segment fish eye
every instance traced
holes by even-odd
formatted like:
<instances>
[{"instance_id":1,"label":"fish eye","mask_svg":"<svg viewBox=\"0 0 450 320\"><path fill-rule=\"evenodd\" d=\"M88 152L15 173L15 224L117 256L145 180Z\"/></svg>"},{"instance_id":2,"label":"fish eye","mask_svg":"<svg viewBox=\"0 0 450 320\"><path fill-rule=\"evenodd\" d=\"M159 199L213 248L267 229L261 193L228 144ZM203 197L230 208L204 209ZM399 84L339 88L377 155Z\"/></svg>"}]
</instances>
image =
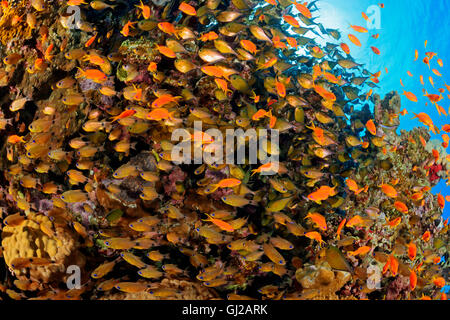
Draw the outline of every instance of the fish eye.
<instances>
[{"instance_id":1,"label":"fish eye","mask_svg":"<svg viewBox=\"0 0 450 320\"><path fill-rule=\"evenodd\" d=\"M129 227L132 228L133 228L133 224L130 224Z\"/></svg>"},{"instance_id":2,"label":"fish eye","mask_svg":"<svg viewBox=\"0 0 450 320\"><path fill-rule=\"evenodd\" d=\"M81 154L80 151L77 151L77 155L80 155Z\"/></svg>"},{"instance_id":3,"label":"fish eye","mask_svg":"<svg viewBox=\"0 0 450 320\"><path fill-rule=\"evenodd\" d=\"M142 271L138 271L138 274L141 275L142 275Z\"/></svg>"},{"instance_id":4,"label":"fish eye","mask_svg":"<svg viewBox=\"0 0 450 320\"><path fill-rule=\"evenodd\" d=\"M281 260L280 259L279 264L283 264L283 261Z\"/></svg>"},{"instance_id":5,"label":"fish eye","mask_svg":"<svg viewBox=\"0 0 450 320\"><path fill-rule=\"evenodd\" d=\"M198 228L194 229L198 232L201 230Z\"/></svg>"},{"instance_id":6,"label":"fish eye","mask_svg":"<svg viewBox=\"0 0 450 320\"><path fill-rule=\"evenodd\" d=\"M199 276L199 279L203 280L201 279L205 278L203 276Z\"/></svg>"},{"instance_id":7,"label":"fish eye","mask_svg":"<svg viewBox=\"0 0 450 320\"><path fill-rule=\"evenodd\" d=\"M153 294L153 291L149 291L150 294Z\"/></svg>"},{"instance_id":8,"label":"fish eye","mask_svg":"<svg viewBox=\"0 0 450 320\"><path fill-rule=\"evenodd\" d=\"M121 288L120 286L116 286L116 287L119 291Z\"/></svg>"},{"instance_id":9,"label":"fish eye","mask_svg":"<svg viewBox=\"0 0 450 320\"><path fill-rule=\"evenodd\" d=\"M205 282L205 284L207 287L210 283L211 282Z\"/></svg>"},{"instance_id":10,"label":"fish eye","mask_svg":"<svg viewBox=\"0 0 450 320\"><path fill-rule=\"evenodd\" d=\"M98 275L99 274L95 273L93 275L94 278L98 277Z\"/></svg>"},{"instance_id":11,"label":"fish eye","mask_svg":"<svg viewBox=\"0 0 450 320\"><path fill-rule=\"evenodd\" d=\"M105 245L108 246L110 245L109 241L105 241Z\"/></svg>"}]
</instances>

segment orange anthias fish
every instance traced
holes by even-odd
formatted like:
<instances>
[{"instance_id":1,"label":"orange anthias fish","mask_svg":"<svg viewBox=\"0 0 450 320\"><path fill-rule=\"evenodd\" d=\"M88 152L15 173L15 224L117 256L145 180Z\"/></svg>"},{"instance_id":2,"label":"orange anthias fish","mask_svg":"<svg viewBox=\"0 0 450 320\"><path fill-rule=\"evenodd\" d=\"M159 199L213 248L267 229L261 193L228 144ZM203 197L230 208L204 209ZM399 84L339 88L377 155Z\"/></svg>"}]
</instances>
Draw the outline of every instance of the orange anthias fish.
<instances>
[{"instance_id":1,"label":"orange anthias fish","mask_svg":"<svg viewBox=\"0 0 450 320\"><path fill-rule=\"evenodd\" d=\"M371 46L372 51L376 54L379 55L381 54L380 50L377 48L373 46Z\"/></svg>"},{"instance_id":2,"label":"orange anthias fish","mask_svg":"<svg viewBox=\"0 0 450 320\"><path fill-rule=\"evenodd\" d=\"M84 70L78 67L77 66L78 70L79 68L80 74L79 76L76 76L76 78L84 77L88 79L92 80L97 83L102 83L106 81L107 80L107 76L101 71L96 69L88 69Z\"/></svg>"},{"instance_id":3,"label":"orange anthias fish","mask_svg":"<svg viewBox=\"0 0 450 320\"><path fill-rule=\"evenodd\" d=\"M357 215L356 215L349 219L345 226L350 227L355 227L355 226L364 224L364 221L361 216Z\"/></svg>"},{"instance_id":4,"label":"orange anthias fish","mask_svg":"<svg viewBox=\"0 0 450 320\"><path fill-rule=\"evenodd\" d=\"M283 83L279 82L277 78L275 84L277 95L281 97L281 98L285 98L286 96L286 89Z\"/></svg>"},{"instance_id":5,"label":"orange anthias fish","mask_svg":"<svg viewBox=\"0 0 450 320\"><path fill-rule=\"evenodd\" d=\"M404 214L408 213L408 208L405 203L404 203L400 201L395 201L394 206L397 210Z\"/></svg>"},{"instance_id":6,"label":"orange anthias fish","mask_svg":"<svg viewBox=\"0 0 450 320\"><path fill-rule=\"evenodd\" d=\"M368 253L372 248L369 246L361 246L363 247L359 247L356 251L349 251L348 254L352 256L360 255L364 255Z\"/></svg>"},{"instance_id":7,"label":"orange anthias fish","mask_svg":"<svg viewBox=\"0 0 450 320\"><path fill-rule=\"evenodd\" d=\"M411 92L403 91L403 93L408 99L409 100L413 102L418 102L418 100L415 94Z\"/></svg>"},{"instance_id":8,"label":"orange anthias fish","mask_svg":"<svg viewBox=\"0 0 450 320\"><path fill-rule=\"evenodd\" d=\"M433 284L439 288L443 288L444 287L446 282L444 278L442 277L436 277L434 278L433 279Z\"/></svg>"},{"instance_id":9,"label":"orange anthias fish","mask_svg":"<svg viewBox=\"0 0 450 320\"><path fill-rule=\"evenodd\" d=\"M410 269L410 278L409 276L410 284L410 290L413 291L415 290L417 283L417 275L414 270Z\"/></svg>"},{"instance_id":10,"label":"orange anthias fish","mask_svg":"<svg viewBox=\"0 0 450 320\"><path fill-rule=\"evenodd\" d=\"M213 223L217 226L222 230L229 232L234 232L235 229L228 223L222 220L218 219L216 219L207 214L206 214L208 217L208 219L204 219L203 221L209 221Z\"/></svg>"},{"instance_id":11,"label":"orange anthias fish","mask_svg":"<svg viewBox=\"0 0 450 320\"><path fill-rule=\"evenodd\" d=\"M395 218L391 220L386 223L388 225L392 228L394 228L399 225L401 221L401 217L396 217L398 218Z\"/></svg>"},{"instance_id":12,"label":"orange anthias fish","mask_svg":"<svg viewBox=\"0 0 450 320\"><path fill-rule=\"evenodd\" d=\"M336 233L338 241L340 238L340 234L342 230L345 225L347 220L346 219L345 217L340 223L338 227Z\"/></svg>"},{"instance_id":13,"label":"orange anthias fish","mask_svg":"<svg viewBox=\"0 0 450 320\"><path fill-rule=\"evenodd\" d=\"M434 126L434 124L430 116L427 114L423 112L418 114L414 113L412 114L416 115L411 119L418 118L418 120L429 127Z\"/></svg>"},{"instance_id":14,"label":"orange anthias fish","mask_svg":"<svg viewBox=\"0 0 450 320\"><path fill-rule=\"evenodd\" d=\"M395 188L388 184L385 184L383 183L379 186L385 194L386 195L391 198L396 198L398 195L398 193Z\"/></svg>"},{"instance_id":15,"label":"orange anthias fish","mask_svg":"<svg viewBox=\"0 0 450 320\"><path fill-rule=\"evenodd\" d=\"M348 37L352 43L359 47L361 47L361 43L358 38L354 35L353 34L349 34Z\"/></svg>"},{"instance_id":16,"label":"orange anthias fish","mask_svg":"<svg viewBox=\"0 0 450 320\"><path fill-rule=\"evenodd\" d=\"M140 0L140 5L134 5L138 8L141 9L142 17L143 15L144 19L149 19L151 15L151 11L149 6L143 4L142 0Z\"/></svg>"},{"instance_id":17,"label":"orange anthias fish","mask_svg":"<svg viewBox=\"0 0 450 320\"><path fill-rule=\"evenodd\" d=\"M340 45L342 49L346 54L350 54L350 50L349 46L345 43L341 43Z\"/></svg>"},{"instance_id":18,"label":"orange anthias fish","mask_svg":"<svg viewBox=\"0 0 450 320\"><path fill-rule=\"evenodd\" d=\"M444 209L445 205L445 200L444 195L443 197L441 193L440 192L437 196L437 200L438 204L441 209Z\"/></svg>"},{"instance_id":19,"label":"orange anthias fish","mask_svg":"<svg viewBox=\"0 0 450 320\"><path fill-rule=\"evenodd\" d=\"M148 114L147 115L147 119L157 121L168 119L173 119L172 117L175 112L176 111L170 112L164 108L157 108L153 110Z\"/></svg>"},{"instance_id":20,"label":"orange anthias fish","mask_svg":"<svg viewBox=\"0 0 450 320\"><path fill-rule=\"evenodd\" d=\"M171 35L176 33L176 31L175 27L172 23L168 22L161 22L159 23L158 24L158 28L165 33L169 34Z\"/></svg>"},{"instance_id":21,"label":"orange anthias fish","mask_svg":"<svg viewBox=\"0 0 450 320\"><path fill-rule=\"evenodd\" d=\"M137 23L138 22L134 22L128 21L123 27L121 31L120 32L123 36L127 37L129 36L130 28L133 28L133 25Z\"/></svg>"},{"instance_id":22,"label":"orange anthias fish","mask_svg":"<svg viewBox=\"0 0 450 320\"><path fill-rule=\"evenodd\" d=\"M135 113L136 115L136 110L130 109L124 111L118 115L112 118L112 123L120 119L123 119L134 115Z\"/></svg>"},{"instance_id":23,"label":"orange anthias fish","mask_svg":"<svg viewBox=\"0 0 450 320\"><path fill-rule=\"evenodd\" d=\"M219 38L219 37L216 32L212 31L209 32L204 34L199 38L199 40L204 42L209 41L215 40Z\"/></svg>"},{"instance_id":24,"label":"orange anthias fish","mask_svg":"<svg viewBox=\"0 0 450 320\"><path fill-rule=\"evenodd\" d=\"M398 273L399 263L397 259L391 254L388 261L389 263L389 268L393 276L396 276Z\"/></svg>"},{"instance_id":25,"label":"orange anthias fish","mask_svg":"<svg viewBox=\"0 0 450 320\"><path fill-rule=\"evenodd\" d=\"M304 2L303 4L295 2L296 1L291 1L291 3L293 3L298 11L303 15L309 19L313 18L312 17L312 15L310 11L307 7L307 2Z\"/></svg>"},{"instance_id":26,"label":"orange anthias fish","mask_svg":"<svg viewBox=\"0 0 450 320\"><path fill-rule=\"evenodd\" d=\"M174 103L178 104L177 101L182 97L175 97L170 94L166 94L162 95L152 102L151 107L154 108L161 108L165 106L170 103Z\"/></svg>"},{"instance_id":27,"label":"orange anthias fish","mask_svg":"<svg viewBox=\"0 0 450 320\"><path fill-rule=\"evenodd\" d=\"M374 123L373 119L371 119L367 121L366 126L367 130L373 135L376 135L377 131L376 127Z\"/></svg>"},{"instance_id":28,"label":"orange anthias fish","mask_svg":"<svg viewBox=\"0 0 450 320\"><path fill-rule=\"evenodd\" d=\"M415 244L411 242L408 246L408 256L410 260L414 261L416 257L417 252L417 248Z\"/></svg>"},{"instance_id":29,"label":"orange anthias fish","mask_svg":"<svg viewBox=\"0 0 450 320\"><path fill-rule=\"evenodd\" d=\"M283 15L283 18L287 23L296 28L300 28L300 25L298 21L293 17L289 15Z\"/></svg>"},{"instance_id":30,"label":"orange anthias fish","mask_svg":"<svg viewBox=\"0 0 450 320\"><path fill-rule=\"evenodd\" d=\"M430 231L427 230L422 236L422 240L426 242L428 242L430 240L431 236L431 235Z\"/></svg>"},{"instance_id":31,"label":"orange anthias fish","mask_svg":"<svg viewBox=\"0 0 450 320\"><path fill-rule=\"evenodd\" d=\"M362 33L366 33L369 31L365 28L360 26L353 25L350 25L351 28L357 32Z\"/></svg>"},{"instance_id":32,"label":"orange anthias fish","mask_svg":"<svg viewBox=\"0 0 450 320\"><path fill-rule=\"evenodd\" d=\"M277 6L277 4L276 0L263 0L266 2L274 6Z\"/></svg>"},{"instance_id":33,"label":"orange anthias fish","mask_svg":"<svg viewBox=\"0 0 450 320\"><path fill-rule=\"evenodd\" d=\"M311 231L313 232L308 232L303 235L312 240L315 240L319 242L319 246L320 245L324 243L325 243L322 239L321 235L317 232L315 231Z\"/></svg>"},{"instance_id":34,"label":"orange anthias fish","mask_svg":"<svg viewBox=\"0 0 450 320\"><path fill-rule=\"evenodd\" d=\"M158 51L165 56L169 58L176 58L176 54L173 50L166 46L156 45Z\"/></svg>"},{"instance_id":35,"label":"orange anthias fish","mask_svg":"<svg viewBox=\"0 0 450 320\"><path fill-rule=\"evenodd\" d=\"M348 178L345 182L350 191L352 191L357 195L366 189L364 188L359 188L355 180Z\"/></svg>"},{"instance_id":36,"label":"orange anthias fish","mask_svg":"<svg viewBox=\"0 0 450 320\"><path fill-rule=\"evenodd\" d=\"M88 40L85 44L85 46L86 48L90 46L95 40L97 36L97 33L95 33L92 37L88 39Z\"/></svg>"},{"instance_id":37,"label":"orange anthias fish","mask_svg":"<svg viewBox=\"0 0 450 320\"><path fill-rule=\"evenodd\" d=\"M251 41L249 40L245 40L245 39L240 41L241 46L246 50L255 55L259 50L257 50L257 46Z\"/></svg>"},{"instance_id":38,"label":"orange anthias fish","mask_svg":"<svg viewBox=\"0 0 450 320\"><path fill-rule=\"evenodd\" d=\"M182 2L179 6L179 10L188 15L193 16L197 15L196 9L192 6L185 2Z\"/></svg>"},{"instance_id":39,"label":"orange anthias fish","mask_svg":"<svg viewBox=\"0 0 450 320\"><path fill-rule=\"evenodd\" d=\"M306 219L311 219L311 221L313 221L318 228L324 231L328 230L327 229L327 225L326 222L325 217L318 213L308 213L305 218Z\"/></svg>"}]
</instances>

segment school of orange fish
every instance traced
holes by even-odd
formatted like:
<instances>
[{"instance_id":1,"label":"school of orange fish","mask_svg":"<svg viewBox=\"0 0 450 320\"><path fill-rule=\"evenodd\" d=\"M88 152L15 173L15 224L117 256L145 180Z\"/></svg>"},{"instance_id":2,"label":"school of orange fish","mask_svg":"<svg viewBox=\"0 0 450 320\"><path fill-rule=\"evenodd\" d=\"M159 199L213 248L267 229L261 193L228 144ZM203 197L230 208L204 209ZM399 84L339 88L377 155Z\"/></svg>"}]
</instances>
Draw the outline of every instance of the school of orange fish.
<instances>
[{"instance_id":1,"label":"school of orange fish","mask_svg":"<svg viewBox=\"0 0 450 320\"><path fill-rule=\"evenodd\" d=\"M351 295L357 299L383 299L401 276L408 280L400 299L446 299L441 259L448 247L448 221L428 214L425 207L442 212L446 199L440 194L433 196L429 190L440 178L433 179L435 171L448 173L438 151L424 151L430 136L420 136L420 146L410 134L407 141L390 140L390 125L408 111L388 112L387 123L370 113L354 113L354 106L381 102L375 91L382 72L370 73L352 59L350 46L362 46L357 36L349 33L350 44L343 43L339 31L314 22L315 1L302 3L288 0L221 0L142 2L65 0L57 1L29 0L17 2L1 1L0 33L13 29L30 30L33 41L22 42L28 52L18 45L3 47L0 83L9 99L2 100L0 126L4 137L1 160L2 180L2 253L6 268L0 291L11 299L93 299L117 292L133 293L146 292L161 299L175 297L178 290L160 285L162 279L188 279L212 290L222 299L309 299L296 276L305 266L326 263L332 269L351 273L351 279L337 295L341 298ZM258 153L258 164L173 164L171 152L177 142L170 140L174 129L183 129L193 144L205 151L215 138L204 131L211 129L272 129L280 131L280 146L268 143L266 153L279 156L278 171L272 175L262 175L272 170L274 164ZM67 274L53 273L51 266L58 263L68 268L69 262L57 260L40 239L60 239L61 233L73 231L84 260L80 288L67 289ZM417 147L429 157L413 164L412 182L407 184L377 160L380 155L387 156ZM45 94L28 95L18 87L44 77ZM448 114L439 104L446 89L439 89L439 94L423 93L441 114ZM434 134L441 132L425 112L414 114ZM370 266L379 266L379 287L367 286ZM71 29L72 16L64 12L68 6L79 6L82 19ZM332 40L323 47L304 35L309 32ZM423 62L430 66L436 53L426 52ZM192 130L194 120L203 122L203 132ZM370 32L362 26L351 25L356 34ZM419 102L413 92L403 91L405 98ZM447 148L450 136L442 134L442 147ZM33 232L26 232L32 221L37 223ZM371 46L372 54L380 55L380 49ZM431 70L436 76L443 76L436 68ZM450 133L450 124L441 129ZM444 61L435 58L441 68Z\"/></svg>"}]
</instances>

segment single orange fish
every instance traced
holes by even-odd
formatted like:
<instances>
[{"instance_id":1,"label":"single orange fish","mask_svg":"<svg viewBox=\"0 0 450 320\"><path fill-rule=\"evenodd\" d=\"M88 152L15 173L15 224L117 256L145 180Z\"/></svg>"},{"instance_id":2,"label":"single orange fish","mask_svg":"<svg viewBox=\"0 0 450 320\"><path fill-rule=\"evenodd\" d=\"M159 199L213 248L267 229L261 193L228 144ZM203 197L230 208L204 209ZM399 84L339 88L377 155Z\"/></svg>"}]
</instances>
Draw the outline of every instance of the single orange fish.
<instances>
[{"instance_id":1,"label":"single orange fish","mask_svg":"<svg viewBox=\"0 0 450 320\"><path fill-rule=\"evenodd\" d=\"M112 123L120 119L123 119L132 116L136 113L136 110L130 109L124 111L118 115L112 118L111 124Z\"/></svg>"},{"instance_id":2,"label":"single orange fish","mask_svg":"<svg viewBox=\"0 0 450 320\"><path fill-rule=\"evenodd\" d=\"M360 26L353 25L350 25L351 28L357 32L362 33L366 33L369 31L365 28Z\"/></svg>"},{"instance_id":3,"label":"single orange fish","mask_svg":"<svg viewBox=\"0 0 450 320\"><path fill-rule=\"evenodd\" d=\"M291 3L293 3L298 11L303 15L309 19L313 18L312 17L312 15L310 11L307 7L307 2L304 2L304 4L298 3L294 1L291 1Z\"/></svg>"},{"instance_id":4,"label":"single orange fish","mask_svg":"<svg viewBox=\"0 0 450 320\"><path fill-rule=\"evenodd\" d=\"M326 222L325 217L318 213L308 213L305 218L306 219L311 219L311 221L313 221L318 228L324 231L328 230L327 229L327 225Z\"/></svg>"},{"instance_id":5,"label":"single orange fish","mask_svg":"<svg viewBox=\"0 0 450 320\"><path fill-rule=\"evenodd\" d=\"M357 215L356 215L351 218L351 220L350 218L346 224L347 227L354 227L358 225L362 225L364 222L361 216Z\"/></svg>"},{"instance_id":6,"label":"single orange fish","mask_svg":"<svg viewBox=\"0 0 450 320\"><path fill-rule=\"evenodd\" d=\"M353 34L349 34L348 37L352 43L359 47L361 47L361 43L358 38L354 35Z\"/></svg>"},{"instance_id":7,"label":"single orange fish","mask_svg":"<svg viewBox=\"0 0 450 320\"><path fill-rule=\"evenodd\" d=\"M283 18L287 23L295 28L300 28L300 25L298 21L293 17L289 15L283 15Z\"/></svg>"},{"instance_id":8,"label":"single orange fish","mask_svg":"<svg viewBox=\"0 0 450 320\"><path fill-rule=\"evenodd\" d=\"M313 232L308 232L303 235L312 240L317 240L315 241L319 242L319 246L321 246L321 244L325 243L322 239L321 235L317 232L315 231L311 231Z\"/></svg>"},{"instance_id":9,"label":"single orange fish","mask_svg":"<svg viewBox=\"0 0 450 320\"><path fill-rule=\"evenodd\" d=\"M342 49L346 54L350 54L350 50L349 46L345 43L341 43L340 45Z\"/></svg>"},{"instance_id":10,"label":"single orange fish","mask_svg":"<svg viewBox=\"0 0 450 320\"><path fill-rule=\"evenodd\" d=\"M89 47L95 40L97 36L97 33L95 33L92 37L88 39L89 40L85 43L85 47Z\"/></svg>"},{"instance_id":11,"label":"single orange fish","mask_svg":"<svg viewBox=\"0 0 450 320\"><path fill-rule=\"evenodd\" d=\"M408 256L410 260L414 261L416 257L417 251L417 246L413 243L411 242L408 246Z\"/></svg>"},{"instance_id":12,"label":"single orange fish","mask_svg":"<svg viewBox=\"0 0 450 320\"><path fill-rule=\"evenodd\" d=\"M421 239L426 242L428 242L430 240L431 236L430 230L429 232L428 230L423 234Z\"/></svg>"},{"instance_id":13,"label":"single orange fish","mask_svg":"<svg viewBox=\"0 0 450 320\"><path fill-rule=\"evenodd\" d=\"M345 217L340 223L337 229L336 235L337 233L337 238L339 241L340 237L340 234L347 220L346 219Z\"/></svg>"}]
</instances>

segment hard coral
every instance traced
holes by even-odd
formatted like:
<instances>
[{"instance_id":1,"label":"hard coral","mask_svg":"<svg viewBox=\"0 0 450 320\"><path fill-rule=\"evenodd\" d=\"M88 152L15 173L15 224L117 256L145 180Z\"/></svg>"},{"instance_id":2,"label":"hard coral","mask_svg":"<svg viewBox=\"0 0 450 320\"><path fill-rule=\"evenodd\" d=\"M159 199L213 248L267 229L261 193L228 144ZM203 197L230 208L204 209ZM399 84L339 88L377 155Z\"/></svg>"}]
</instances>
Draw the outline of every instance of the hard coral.
<instances>
[{"instance_id":1,"label":"hard coral","mask_svg":"<svg viewBox=\"0 0 450 320\"><path fill-rule=\"evenodd\" d=\"M295 276L297 280L303 288L302 294L302 298L309 300L321 299L330 300L338 300L339 298L336 292L342 288L347 282L351 280L351 274L348 272L337 270L332 270L328 263L325 262L320 265L308 265L296 271Z\"/></svg>"}]
</instances>

